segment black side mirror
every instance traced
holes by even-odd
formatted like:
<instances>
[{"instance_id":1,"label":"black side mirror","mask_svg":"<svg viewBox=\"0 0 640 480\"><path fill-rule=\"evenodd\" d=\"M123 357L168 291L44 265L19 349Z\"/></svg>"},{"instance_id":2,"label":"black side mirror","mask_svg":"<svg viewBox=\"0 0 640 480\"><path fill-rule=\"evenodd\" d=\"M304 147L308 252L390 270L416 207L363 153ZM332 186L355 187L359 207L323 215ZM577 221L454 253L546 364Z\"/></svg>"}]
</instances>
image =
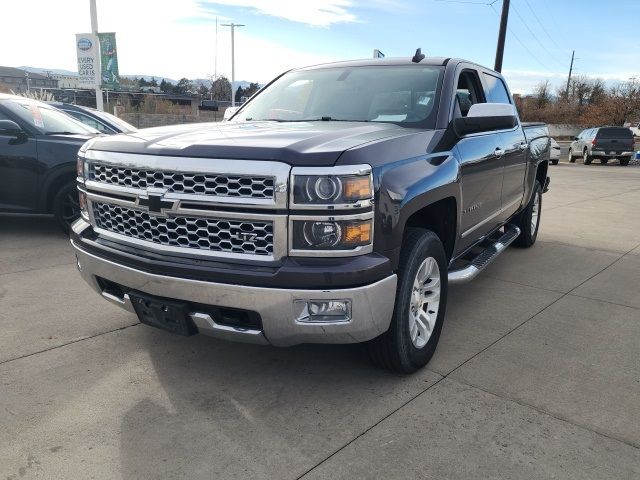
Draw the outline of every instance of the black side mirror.
<instances>
[{"instance_id":1,"label":"black side mirror","mask_svg":"<svg viewBox=\"0 0 640 480\"><path fill-rule=\"evenodd\" d=\"M7 119L0 119L0 134L19 134L23 132L22 128L15 122L11 120Z\"/></svg>"},{"instance_id":2,"label":"black side mirror","mask_svg":"<svg viewBox=\"0 0 640 480\"><path fill-rule=\"evenodd\" d=\"M453 127L457 136L461 137L470 134L490 131L511 129L517 126L517 119L515 115L509 115L503 116L466 117L453 119Z\"/></svg>"},{"instance_id":3,"label":"black side mirror","mask_svg":"<svg viewBox=\"0 0 640 480\"><path fill-rule=\"evenodd\" d=\"M577 136L573 138L574 141L578 141L579 139L579 137Z\"/></svg>"}]
</instances>

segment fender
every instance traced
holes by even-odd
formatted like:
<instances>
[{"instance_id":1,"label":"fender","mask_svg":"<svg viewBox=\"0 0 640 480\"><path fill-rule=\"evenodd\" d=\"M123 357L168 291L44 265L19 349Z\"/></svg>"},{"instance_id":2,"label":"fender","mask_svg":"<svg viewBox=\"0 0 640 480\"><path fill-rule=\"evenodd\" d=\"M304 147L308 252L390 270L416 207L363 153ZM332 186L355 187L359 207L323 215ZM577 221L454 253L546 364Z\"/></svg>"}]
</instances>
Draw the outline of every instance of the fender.
<instances>
[{"instance_id":1,"label":"fender","mask_svg":"<svg viewBox=\"0 0 640 480\"><path fill-rule=\"evenodd\" d=\"M52 205L51 204L52 199L56 192L57 188L68 181L75 180L76 176L76 169L75 162L72 164L66 163L57 166L47 171L46 176L42 179L40 193L38 200L38 207L40 211L46 213L51 212Z\"/></svg>"}]
</instances>

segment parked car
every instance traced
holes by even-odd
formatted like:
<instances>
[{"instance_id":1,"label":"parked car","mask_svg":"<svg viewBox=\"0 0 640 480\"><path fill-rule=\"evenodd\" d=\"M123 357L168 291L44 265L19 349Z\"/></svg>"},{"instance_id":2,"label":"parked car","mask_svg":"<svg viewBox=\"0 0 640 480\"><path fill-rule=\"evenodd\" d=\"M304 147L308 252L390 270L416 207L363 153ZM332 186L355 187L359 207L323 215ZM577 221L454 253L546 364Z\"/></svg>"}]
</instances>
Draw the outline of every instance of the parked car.
<instances>
[{"instance_id":1,"label":"parked car","mask_svg":"<svg viewBox=\"0 0 640 480\"><path fill-rule=\"evenodd\" d=\"M550 141L551 141L550 148L550 160L551 164L556 165L558 164L560 159L561 153L561 148L559 144L557 143L555 139L551 138Z\"/></svg>"},{"instance_id":2,"label":"parked car","mask_svg":"<svg viewBox=\"0 0 640 480\"><path fill-rule=\"evenodd\" d=\"M0 94L0 212L28 213L53 213L62 227L68 230L70 224L79 217L80 210L76 185L76 159L78 150L83 143L99 134L99 132L75 120L45 103L14 95Z\"/></svg>"},{"instance_id":3,"label":"parked car","mask_svg":"<svg viewBox=\"0 0 640 480\"><path fill-rule=\"evenodd\" d=\"M600 160L602 164L606 164L611 159L618 158L621 166L627 166L635 152L634 149L635 143L633 135L630 129L626 127L598 127L584 130L574 139L570 146L568 154L569 161L574 164L576 157L581 157L585 165L590 165L594 159Z\"/></svg>"},{"instance_id":4,"label":"parked car","mask_svg":"<svg viewBox=\"0 0 640 480\"><path fill-rule=\"evenodd\" d=\"M201 333L225 339L283 346L305 343L366 343L374 363L399 372L413 372L426 364L434 353L444 321L449 284L471 281L511 243L527 248L535 244L540 223L542 195L548 186L549 136L546 124L521 124L505 82L501 74L462 59L424 58L417 54L412 58L352 61L291 70L271 82L223 123L156 130L93 139L82 146L78 166L83 215L73 226L72 241L81 275L100 296L136 314L143 323L184 335Z\"/></svg>"},{"instance_id":5,"label":"parked car","mask_svg":"<svg viewBox=\"0 0 640 480\"><path fill-rule=\"evenodd\" d=\"M69 103L57 102L47 102L52 106L75 118L77 120L105 134L130 133L136 132L137 128L114 115L89 107L77 105Z\"/></svg>"}]
</instances>

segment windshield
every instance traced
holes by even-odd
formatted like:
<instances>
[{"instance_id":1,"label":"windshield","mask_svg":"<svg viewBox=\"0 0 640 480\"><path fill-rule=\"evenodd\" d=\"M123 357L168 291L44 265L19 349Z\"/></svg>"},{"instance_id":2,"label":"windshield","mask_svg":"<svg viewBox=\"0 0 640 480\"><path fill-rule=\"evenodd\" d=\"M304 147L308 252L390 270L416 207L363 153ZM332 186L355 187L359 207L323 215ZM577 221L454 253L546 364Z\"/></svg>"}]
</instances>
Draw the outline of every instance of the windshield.
<instances>
[{"instance_id":1,"label":"windshield","mask_svg":"<svg viewBox=\"0 0 640 480\"><path fill-rule=\"evenodd\" d=\"M239 111L232 121L268 120L293 122L308 121L321 121L392 122L400 125L433 128L435 121L435 103L442 73L442 67L426 66L395 66L340 67L295 71L285 74L263 90Z\"/></svg>"},{"instance_id":2,"label":"windshield","mask_svg":"<svg viewBox=\"0 0 640 480\"><path fill-rule=\"evenodd\" d=\"M129 133L137 131L136 127L121 119L107 112L104 112L97 110L91 112L102 119L109 123L116 125L122 132Z\"/></svg>"},{"instance_id":3,"label":"windshield","mask_svg":"<svg viewBox=\"0 0 640 480\"><path fill-rule=\"evenodd\" d=\"M24 100L11 100L3 103L10 111L16 115L43 134L63 133L76 134L96 134L100 132L77 121L66 114L37 101L26 99Z\"/></svg>"}]
</instances>

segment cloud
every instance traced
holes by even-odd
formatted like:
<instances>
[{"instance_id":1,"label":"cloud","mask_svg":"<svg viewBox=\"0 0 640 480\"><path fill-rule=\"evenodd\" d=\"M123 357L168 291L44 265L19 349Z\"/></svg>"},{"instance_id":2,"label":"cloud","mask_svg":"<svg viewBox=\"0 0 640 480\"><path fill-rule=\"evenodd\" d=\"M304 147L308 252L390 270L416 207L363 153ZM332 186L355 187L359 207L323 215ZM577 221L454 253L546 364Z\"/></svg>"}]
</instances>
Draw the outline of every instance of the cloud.
<instances>
[{"instance_id":1,"label":"cloud","mask_svg":"<svg viewBox=\"0 0 640 480\"><path fill-rule=\"evenodd\" d=\"M222 5L248 8L258 13L318 27L327 27L339 23L352 23L357 21L356 15L349 10L355 5L349 0L299 0L295 1L289 0L203 0L199 4Z\"/></svg>"}]
</instances>

